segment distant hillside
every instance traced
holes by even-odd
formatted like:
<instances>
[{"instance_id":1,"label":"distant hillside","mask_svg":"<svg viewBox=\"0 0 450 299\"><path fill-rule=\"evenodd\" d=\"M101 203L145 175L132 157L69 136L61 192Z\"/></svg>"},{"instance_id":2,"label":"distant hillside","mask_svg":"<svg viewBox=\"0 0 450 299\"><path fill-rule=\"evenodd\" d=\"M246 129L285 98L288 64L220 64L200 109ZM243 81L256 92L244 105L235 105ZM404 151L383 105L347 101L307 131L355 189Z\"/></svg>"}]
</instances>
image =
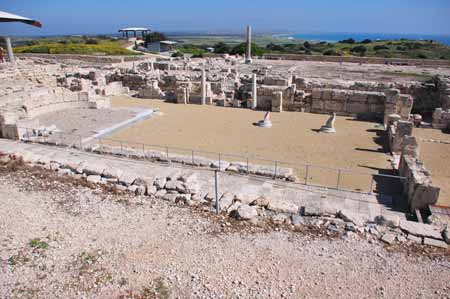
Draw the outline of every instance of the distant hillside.
<instances>
[{"instance_id":1,"label":"distant hillside","mask_svg":"<svg viewBox=\"0 0 450 299\"><path fill-rule=\"evenodd\" d=\"M253 40L255 44L263 48L265 53L284 54L302 54L340 56L359 56L389 58L431 59L441 59L450 60L450 47L441 43L429 40L409 40L373 41L368 39L360 42L350 39L335 43L323 42L311 42L279 37L265 35L263 36L254 36ZM191 48L205 49L211 47L220 48L219 53L223 53L224 46L222 44L218 47L219 42L226 44L230 50L240 43L244 42L244 36L229 36L173 36L172 38L181 42L181 47L193 49Z\"/></svg>"}]
</instances>

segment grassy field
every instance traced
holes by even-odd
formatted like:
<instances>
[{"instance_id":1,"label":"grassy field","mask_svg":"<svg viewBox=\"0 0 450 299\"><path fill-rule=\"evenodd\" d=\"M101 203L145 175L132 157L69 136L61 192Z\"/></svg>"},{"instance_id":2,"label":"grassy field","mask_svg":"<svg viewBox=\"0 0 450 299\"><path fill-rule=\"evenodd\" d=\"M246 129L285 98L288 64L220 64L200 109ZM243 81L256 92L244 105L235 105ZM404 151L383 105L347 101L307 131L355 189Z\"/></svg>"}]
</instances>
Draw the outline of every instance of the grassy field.
<instances>
[{"instance_id":1,"label":"grassy field","mask_svg":"<svg viewBox=\"0 0 450 299\"><path fill-rule=\"evenodd\" d=\"M29 41L25 45L13 48L15 53L33 53L56 54L71 54L94 55L139 55L139 54L126 49L126 42L122 40L114 40L106 38L94 38L72 37L59 37L55 38L47 38Z\"/></svg>"}]
</instances>

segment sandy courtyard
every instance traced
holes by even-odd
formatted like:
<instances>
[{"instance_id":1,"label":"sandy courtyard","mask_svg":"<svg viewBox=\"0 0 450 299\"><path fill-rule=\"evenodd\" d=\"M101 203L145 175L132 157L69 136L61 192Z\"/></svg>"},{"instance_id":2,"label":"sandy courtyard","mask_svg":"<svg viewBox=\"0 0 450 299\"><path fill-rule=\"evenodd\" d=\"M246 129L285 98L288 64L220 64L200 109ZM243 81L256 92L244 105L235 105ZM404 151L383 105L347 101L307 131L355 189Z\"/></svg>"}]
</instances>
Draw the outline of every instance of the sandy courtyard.
<instances>
[{"instance_id":1,"label":"sandy courtyard","mask_svg":"<svg viewBox=\"0 0 450 299\"><path fill-rule=\"evenodd\" d=\"M414 129L413 134L419 138L420 150L420 154L427 169L431 172L434 183L441 187L440 199L438 204L444 206L450 206L450 151L450 144L439 143L435 142L430 142L430 140L439 141L450 142L450 134L443 133L439 130L429 129Z\"/></svg>"},{"instance_id":2,"label":"sandy courtyard","mask_svg":"<svg viewBox=\"0 0 450 299\"><path fill-rule=\"evenodd\" d=\"M368 191L371 183L371 173L378 173L378 169L390 169L389 155L385 153L377 135L378 131L376 123L361 122L352 120L347 117L339 117L336 123L337 134L326 135L314 131L325 123L327 116L314 114L285 112L281 114L272 113L273 128L269 129L256 128L253 123L263 118L264 113L249 110L209 106L177 105L155 100L142 100L125 97L113 98L113 106L134 106L159 108L163 115L139 123L115 133L110 138L153 145L162 145L222 153L222 159L230 161L243 161L238 157L224 155L226 153L253 156L297 164L280 164L287 167L294 167L299 177L303 180L305 172L304 162L326 167L351 169L362 174L341 173L340 186L350 189ZM309 182L329 186L335 186L337 179L337 171L312 167L309 173ZM268 164L268 162L256 159L250 159L257 164ZM202 156L218 158L207 153L197 153ZM176 152L188 155L191 151L180 151Z\"/></svg>"}]
</instances>

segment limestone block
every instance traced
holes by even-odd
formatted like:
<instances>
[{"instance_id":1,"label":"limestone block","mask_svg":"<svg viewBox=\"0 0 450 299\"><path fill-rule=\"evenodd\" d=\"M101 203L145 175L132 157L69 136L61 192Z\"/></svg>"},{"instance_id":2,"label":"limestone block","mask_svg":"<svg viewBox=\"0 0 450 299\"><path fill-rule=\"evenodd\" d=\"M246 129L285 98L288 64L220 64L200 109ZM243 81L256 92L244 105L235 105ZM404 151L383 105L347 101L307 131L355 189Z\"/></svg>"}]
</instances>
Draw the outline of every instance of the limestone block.
<instances>
[{"instance_id":1,"label":"limestone block","mask_svg":"<svg viewBox=\"0 0 450 299\"><path fill-rule=\"evenodd\" d=\"M321 99L322 97L322 90L320 89L313 89L311 95L313 99Z\"/></svg>"},{"instance_id":2,"label":"limestone block","mask_svg":"<svg viewBox=\"0 0 450 299\"><path fill-rule=\"evenodd\" d=\"M342 102L347 100L348 98L348 93L344 91L340 90L334 90L333 92L332 99L335 101L342 101Z\"/></svg>"},{"instance_id":3,"label":"limestone block","mask_svg":"<svg viewBox=\"0 0 450 299\"><path fill-rule=\"evenodd\" d=\"M360 93L358 92L351 95L350 96L349 101L351 102L366 103L368 100L368 95L365 93Z\"/></svg>"},{"instance_id":4,"label":"limestone block","mask_svg":"<svg viewBox=\"0 0 450 299\"><path fill-rule=\"evenodd\" d=\"M330 89L323 89L322 92L322 99L325 100L331 100L332 98L332 90Z\"/></svg>"},{"instance_id":5,"label":"limestone block","mask_svg":"<svg viewBox=\"0 0 450 299\"><path fill-rule=\"evenodd\" d=\"M359 114L366 113L368 112L368 108L367 104L362 103L358 102L348 102L346 108L346 112L353 114Z\"/></svg>"}]
</instances>

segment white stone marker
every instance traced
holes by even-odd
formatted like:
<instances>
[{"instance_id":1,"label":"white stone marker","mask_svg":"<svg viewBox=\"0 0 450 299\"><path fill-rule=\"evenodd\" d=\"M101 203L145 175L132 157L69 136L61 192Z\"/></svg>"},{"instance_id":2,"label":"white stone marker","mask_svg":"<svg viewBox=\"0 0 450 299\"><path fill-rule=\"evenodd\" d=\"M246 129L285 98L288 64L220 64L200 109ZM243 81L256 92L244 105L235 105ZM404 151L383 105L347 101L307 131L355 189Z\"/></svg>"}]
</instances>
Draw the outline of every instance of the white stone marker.
<instances>
[{"instance_id":1,"label":"white stone marker","mask_svg":"<svg viewBox=\"0 0 450 299\"><path fill-rule=\"evenodd\" d=\"M330 116L330 117L327 121L325 125L320 128L320 132L327 133L336 133L336 130L334 125L335 123L336 117L336 113L333 112Z\"/></svg>"}]
</instances>

